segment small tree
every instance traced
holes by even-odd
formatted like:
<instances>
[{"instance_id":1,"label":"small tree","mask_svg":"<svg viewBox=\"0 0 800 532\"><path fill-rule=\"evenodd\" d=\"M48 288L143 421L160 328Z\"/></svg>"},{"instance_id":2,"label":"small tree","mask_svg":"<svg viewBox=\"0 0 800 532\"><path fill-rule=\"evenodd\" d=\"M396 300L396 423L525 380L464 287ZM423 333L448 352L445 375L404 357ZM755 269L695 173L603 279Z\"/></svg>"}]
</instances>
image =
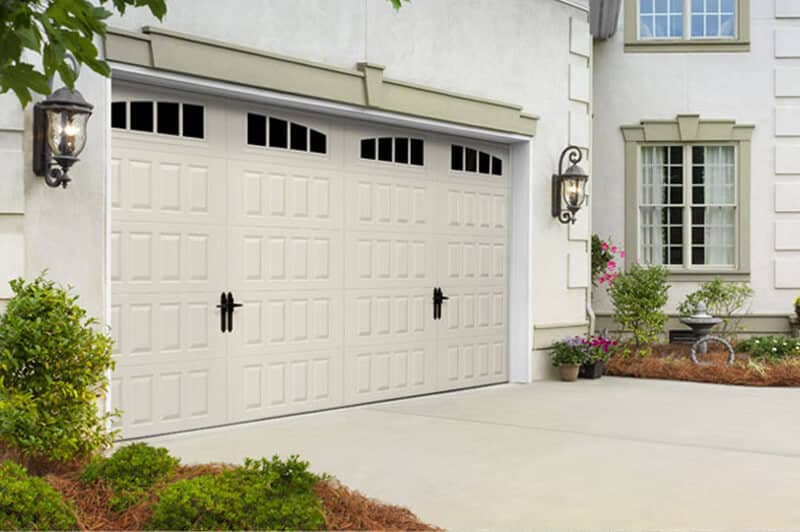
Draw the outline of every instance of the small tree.
<instances>
[{"instance_id":1,"label":"small tree","mask_svg":"<svg viewBox=\"0 0 800 532\"><path fill-rule=\"evenodd\" d=\"M609 290L609 294L614 307L614 319L622 326L623 330L630 332L637 350L655 342L663 331L668 318L667 314L663 310L668 300L667 270L661 266L642 266L637 264L632 267L630 271L622 274L613 281Z\"/></svg>"},{"instance_id":2,"label":"small tree","mask_svg":"<svg viewBox=\"0 0 800 532\"><path fill-rule=\"evenodd\" d=\"M5 446L29 459L31 464L50 461L65 462L86 456L111 443L113 436L105 426L111 415L100 413L98 406L98 395L105 392L107 384L106 373L113 365L111 355L112 339L96 330L96 321L87 317L85 310L76 304L77 297L40 275L28 285L21 278L10 282L15 297L9 301L6 312L0 319L0 435Z\"/></svg>"},{"instance_id":3,"label":"small tree","mask_svg":"<svg viewBox=\"0 0 800 532\"><path fill-rule=\"evenodd\" d=\"M752 297L754 291L747 283L726 283L719 276L703 284L700 289L688 295L684 301L680 304L678 309L681 316L689 316L693 314L699 301L705 302L711 314L723 320L719 331L722 336L731 339L736 339L737 335L743 330L739 313L747 304Z\"/></svg>"}]
</instances>

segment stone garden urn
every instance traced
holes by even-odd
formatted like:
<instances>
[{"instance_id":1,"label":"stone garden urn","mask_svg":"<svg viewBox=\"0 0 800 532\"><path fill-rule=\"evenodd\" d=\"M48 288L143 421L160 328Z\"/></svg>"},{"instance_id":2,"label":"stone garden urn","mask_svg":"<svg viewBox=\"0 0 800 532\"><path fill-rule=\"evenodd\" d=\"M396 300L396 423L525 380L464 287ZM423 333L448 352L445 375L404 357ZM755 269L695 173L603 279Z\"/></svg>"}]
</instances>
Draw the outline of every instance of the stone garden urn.
<instances>
[{"instance_id":1,"label":"stone garden urn","mask_svg":"<svg viewBox=\"0 0 800 532\"><path fill-rule=\"evenodd\" d=\"M711 334L712 329L724 320L711 316L708 312L705 302L700 301L696 306L694 314L687 318L682 318L680 321L691 328L694 336L695 342ZM708 349L706 341L698 346L698 352L702 354L706 354Z\"/></svg>"}]
</instances>

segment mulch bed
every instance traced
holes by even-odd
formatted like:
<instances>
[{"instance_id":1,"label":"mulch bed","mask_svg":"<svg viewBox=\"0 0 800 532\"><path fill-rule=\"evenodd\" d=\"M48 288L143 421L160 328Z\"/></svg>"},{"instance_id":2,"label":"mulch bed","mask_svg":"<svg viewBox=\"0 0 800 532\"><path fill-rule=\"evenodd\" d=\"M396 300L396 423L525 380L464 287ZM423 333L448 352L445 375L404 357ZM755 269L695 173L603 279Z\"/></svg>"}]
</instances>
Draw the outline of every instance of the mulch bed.
<instances>
[{"instance_id":1,"label":"mulch bed","mask_svg":"<svg viewBox=\"0 0 800 532\"><path fill-rule=\"evenodd\" d=\"M696 365L690 359L690 346L683 344L654 345L650 356L638 356L634 354L628 357L613 356L606 364L606 375L616 376L673 380L764 387L800 387L800 360L792 360L776 363L752 362L746 354L737 354L735 364L731 366L727 365L728 353L718 346L709 344L709 354L697 357L708 365Z\"/></svg>"},{"instance_id":2,"label":"mulch bed","mask_svg":"<svg viewBox=\"0 0 800 532\"><path fill-rule=\"evenodd\" d=\"M379 502L341 485L333 479L325 479L318 483L315 490L322 504L327 530L365 530L386 531L417 530L421 531L440 530L421 521L408 509ZM151 508L163 486L155 487L142 502L122 512L117 513L109 510L110 491L100 483L84 484L77 480L75 470L50 474L45 477L49 483L75 505L78 522L81 530L141 530L151 515ZM207 464L194 466L179 466L171 482L207 474L215 474L233 466L224 464Z\"/></svg>"}]
</instances>

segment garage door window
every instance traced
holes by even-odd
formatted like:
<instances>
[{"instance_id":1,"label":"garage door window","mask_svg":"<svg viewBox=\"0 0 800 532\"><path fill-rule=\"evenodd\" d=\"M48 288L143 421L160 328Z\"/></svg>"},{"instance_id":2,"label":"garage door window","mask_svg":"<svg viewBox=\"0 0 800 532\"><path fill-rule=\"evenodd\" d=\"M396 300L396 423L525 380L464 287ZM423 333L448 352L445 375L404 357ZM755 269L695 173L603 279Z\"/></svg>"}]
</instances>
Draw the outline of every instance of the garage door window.
<instances>
[{"instance_id":1,"label":"garage door window","mask_svg":"<svg viewBox=\"0 0 800 532\"><path fill-rule=\"evenodd\" d=\"M404 137L381 137L379 138L367 138L361 140L360 158L366 160L373 160L418 166L424 166L424 141L420 139Z\"/></svg>"},{"instance_id":2,"label":"garage door window","mask_svg":"<svg viewBox=\"0 0 800 532\"><path fill-rule=\"evenodd\" d=\"M275 117L269 117L255 113L247 113L247 145L266 147L319 154L327 154L327 135L304 125Z\"/></svg>"},{"instance_id":3,"label":"garage door window","mask_svg":"<svg viewBox=\"0 0 800 532\"><path fill-rule=\"evenodd\" d=\"M485 152L473 148L455 144L451 146L451 170L501 176L503 172L502 167L502 159Z\"/></svg>"},{"instance_id":4,"label":"garage door window","mask_svg":"<svg viewBox=\"0 0 800 532\"><path fill-rule=\"evenodd\" d=\"M111 128L171 136L181 136L187 138L204 139L204 117L205 109L203 105L164 101L118 101L112 102L111 111Z\"/></svg>"}]
</instances>

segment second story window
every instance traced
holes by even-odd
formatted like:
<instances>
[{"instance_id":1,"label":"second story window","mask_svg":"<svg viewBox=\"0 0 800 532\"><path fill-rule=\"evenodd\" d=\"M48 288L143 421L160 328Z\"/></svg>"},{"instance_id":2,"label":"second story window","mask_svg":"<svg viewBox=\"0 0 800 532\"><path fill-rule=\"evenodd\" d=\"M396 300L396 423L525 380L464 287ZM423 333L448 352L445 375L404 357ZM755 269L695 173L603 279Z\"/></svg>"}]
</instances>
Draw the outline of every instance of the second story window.
<instances>
[{"instance_id":1,"label":"second story window","mask_svg":"<svg viewBox=\"0 0 800 532\"><path fill-rule=\"evenodd\" d=\"M656 51L661 52L748 51L750 36L750 0L625 0L625 51L640 52Z\"/></svg>"}]
</instances>

